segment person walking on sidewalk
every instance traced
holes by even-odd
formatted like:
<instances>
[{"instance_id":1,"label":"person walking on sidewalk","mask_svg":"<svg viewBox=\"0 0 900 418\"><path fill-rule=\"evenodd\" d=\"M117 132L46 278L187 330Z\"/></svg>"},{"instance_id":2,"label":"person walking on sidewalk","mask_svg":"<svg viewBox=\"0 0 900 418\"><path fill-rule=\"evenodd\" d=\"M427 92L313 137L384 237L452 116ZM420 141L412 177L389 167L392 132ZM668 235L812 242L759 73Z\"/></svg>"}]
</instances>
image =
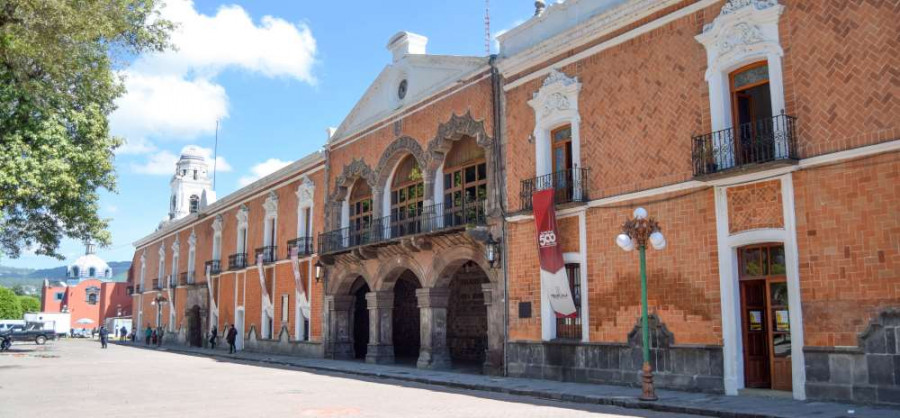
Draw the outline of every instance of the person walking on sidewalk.
<instances>
[{"instance_id":1,"label":"person walking on sidewalk","mask_svg":"<svg viewBox=\"0 0 900 418\"><path fill-rule=\"evenodd\" d=\"M106 349L107 348L109 332L105 325L100 327L99 331L99 335L102 349Z\"/></svg>"},{"instance_id":2,"label":"person walking on sidewalk","mask_svg":"<svg viewBox=\"0 0 900 418\"><path fill-rule=\"evenodd\" d=\"M235 344L237 335L237 332L233 325L231 325L228 331L226 336L226 340L229 345L229 354L236 353L236 348Z\"/></svg>"},{"instance_id":3,"label":"person walking on sidewalk","mask_svg":"<svg viewBox=\"0 0 900 418\"><path fill-rule=\"evenodd\" d=\"M120 330L120 341L125 343L128 332L127 328L123 325Z\"/></svg>"},{"instance_id":4,"label":"person walking on sidewalk","mask_svg":"<svg viewBox=\"0 0 900 418\"><path fill-rule=\"evenodd\" d=\"M153 332L149 324L148 323L145 332L145 345L150 345Z\"/></svg>"},{"instance_id":5,"label":"person walking on sidewalk","mask_svg":"<svg viewBox=\"0 0 900 418\"><path fill-rule=\"evenodd\" d=\"M217 336L217 327L214 325L211 331L210 335L209 342L211 349L215 349Z\"/></svg>"}]
</instances>

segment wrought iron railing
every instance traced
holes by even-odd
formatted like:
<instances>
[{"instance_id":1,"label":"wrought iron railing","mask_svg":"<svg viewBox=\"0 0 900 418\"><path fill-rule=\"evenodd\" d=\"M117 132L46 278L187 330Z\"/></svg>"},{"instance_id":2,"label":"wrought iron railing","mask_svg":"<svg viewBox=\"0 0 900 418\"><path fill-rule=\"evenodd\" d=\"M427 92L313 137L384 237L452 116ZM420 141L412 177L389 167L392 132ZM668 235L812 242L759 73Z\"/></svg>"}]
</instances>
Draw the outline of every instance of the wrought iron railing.
<instances>
[{"instance_id":1,"label":"wrought iron railing","mask_svg":"<svg viewBox=\"0 0 900 418\"><path fill-rule=\"evenodd\" d=\"M144 286L140 284L139 284L135 286L135 293L143 293L145 290Z\"/></svg>"},{"instance_id":2,"label":"wrought iron railing","mask_svg":"<svg viewBox=\"0 0 900 418\"><path fill-rule=\"evenodd\" d=\"M752 165L782 160L797 160L795 123L797 118L782 113L770 119L763 119L707 134L692 137L692 157L694 176L703 176Z\"/></svg>"},{"instance_id":3,"label":"wrought iron railing","mask_svg":"<svg viewBox=\"0 0 900 418\"><path fill-rule=\"evenodd\" d=\"M520 206L522 210L532 210L532 197L535 192L550 189L554 189L554 200L556 204L562 204L574 202L587 202L589 199L589 190L588 186L590 169L581 167L575 167L575 168L557 171L552 173L521 181Z\"/></svg>"},{"instance_id":4,"label":"wrought iron railing","mask_svg":"<svg viewBox=\"0 0 900 418\"><path fill-rule=\"evenodd\" d=\"M153 279L152 283L154 291L155 290L161 290L162 288L163 280L157 279Z\"/></svg>"},{"instance_id":5,"label":"wrought iron railing","mask_svg":"<svg viewBox=\"0 0 900 418\"><path fill-rule=\"evenodd\" d=\"M128 295L134 295L132 294L139 293L141 292L139 290L136 292L136 287L134 286L127 286L126 289Z\"/></svg>"},{"instance_id":6,"label":"wrought iron railing","mask_svg":"<svg viewBox=\"0 0 900 418\"><path fill-rule=\"evenodd\" d=\"M247 265L247 253L236 253L229 256L228 261L228 265L230 270L235 270L245 268Z\"/></svg>"},{"instance_id":7,"label":"wrought iron railing","mask_svg":"<svg viewBox=\"0 0 900 418\"><path fill-rule=\"evenodd\" d=\"M287 252L286 257L289 258L293 250L296 248L299 256L306 256L310 255L314 253L313 238L311 237L300 237L287 241Z\"/></svg>"},{"instance_id":8,"label":"wrought iron railing","mask_svg":"<svg viewBox=\"0 0 900 418\"><path fill-rule=\"evenodd\" d=\"M323 233L319 237L319 253L324 254L333 253L348 250L352 248L380 243L411 235L435 233L454 229L486 224L486 200L463 201L448 205L440 204L424 207L413 212L408 212L400 216L394 215L375 219L369 224L362 228L348 227Z\"/></svg>"},{"instance_id":9,"label":"wrought iron railing","mask_svg":"<svg viewBox=\"0 0 900 418\"><path fill-rule=\"evenodd\" d=\"M208 267L211 275L220 274L221 272L221 264L220 260L210 260L205 263L205 267Z\"/></svg>"},{"instance_id":10,"label":"wrought iron railing","mask_svg":"<svg viewBox=\"0 0 900 418\"><path fill-rule=\"evenodd\" d=\"M257 248L255 252L256 262L262 261L262 262L267 264L277 261L277 246L265 246L263 247Z\"/></svg>"}]
</instances>

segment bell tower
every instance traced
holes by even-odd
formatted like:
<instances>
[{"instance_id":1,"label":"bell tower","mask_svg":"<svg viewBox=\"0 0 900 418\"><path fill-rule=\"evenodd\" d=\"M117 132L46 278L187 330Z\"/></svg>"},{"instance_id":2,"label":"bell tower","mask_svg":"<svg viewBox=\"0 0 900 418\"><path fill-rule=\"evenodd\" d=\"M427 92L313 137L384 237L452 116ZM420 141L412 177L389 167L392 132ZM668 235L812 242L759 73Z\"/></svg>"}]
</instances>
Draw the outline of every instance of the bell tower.
<instances>
[{"instance_id":1,"label":"bell tower","mask_svg":"<svg viewBox=\"0 0 900 418\"><path fill-rule=\"evenodd\" d=\"M175 172L170 182L171 192L169 200L169 219L174 220L182 218L192 213L196 213L207 205L215 201L215 193L212 189L212 184L208 171L208 165L200 149L195 146L189 146L184 148L177 163Z\"/></svg>"}]
</instances>

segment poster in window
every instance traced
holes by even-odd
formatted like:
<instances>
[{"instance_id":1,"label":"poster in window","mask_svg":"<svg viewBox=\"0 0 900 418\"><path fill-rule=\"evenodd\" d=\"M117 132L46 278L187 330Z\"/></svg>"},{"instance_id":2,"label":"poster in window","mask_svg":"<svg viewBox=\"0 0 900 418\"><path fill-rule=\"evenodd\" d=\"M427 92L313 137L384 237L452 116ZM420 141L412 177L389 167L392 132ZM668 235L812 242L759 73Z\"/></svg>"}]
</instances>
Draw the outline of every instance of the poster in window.
<instances>
[{"instance_id":1,"label":"poster in window","mask_svg":"<svg viewBox=\"0 0 900 418\"><path fill-rule=\"evenodd\" d=\"M749 322L749 331L762 331L762 312L758 310L752 310L748 312Z\"/></svg>"},{"instance_id":2,"label":"poster in window","mask_svg":"<svg viewBox=\"0 0 900 418\"><path fill-rule=\"evenodd\" d=\"M789 310L778 310L775 312L776 326L776 331L783 332L790 332L789 315Z\"/></svg>"}]
</instances>

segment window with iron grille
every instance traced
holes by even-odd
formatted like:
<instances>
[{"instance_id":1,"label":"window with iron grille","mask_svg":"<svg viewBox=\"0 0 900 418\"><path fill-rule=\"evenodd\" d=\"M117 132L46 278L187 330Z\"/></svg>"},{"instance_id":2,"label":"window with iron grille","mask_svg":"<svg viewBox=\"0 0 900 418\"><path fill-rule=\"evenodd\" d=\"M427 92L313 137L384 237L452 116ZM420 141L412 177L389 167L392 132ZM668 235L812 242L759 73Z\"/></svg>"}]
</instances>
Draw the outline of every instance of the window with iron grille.
<instances>
[{"instance_id":1,"label":"window with iron grille","mask_svg":"<svg viewBox=\"0 0 900 418\"><path fill-rule=\"evenodd\" d=\"M565 267L572 295L576 309L575 317L557 318L556 335L556 339L573 340L582 340L581 292L580 264L576 263L567 263Z\"/></svg>"}]
</instances>

